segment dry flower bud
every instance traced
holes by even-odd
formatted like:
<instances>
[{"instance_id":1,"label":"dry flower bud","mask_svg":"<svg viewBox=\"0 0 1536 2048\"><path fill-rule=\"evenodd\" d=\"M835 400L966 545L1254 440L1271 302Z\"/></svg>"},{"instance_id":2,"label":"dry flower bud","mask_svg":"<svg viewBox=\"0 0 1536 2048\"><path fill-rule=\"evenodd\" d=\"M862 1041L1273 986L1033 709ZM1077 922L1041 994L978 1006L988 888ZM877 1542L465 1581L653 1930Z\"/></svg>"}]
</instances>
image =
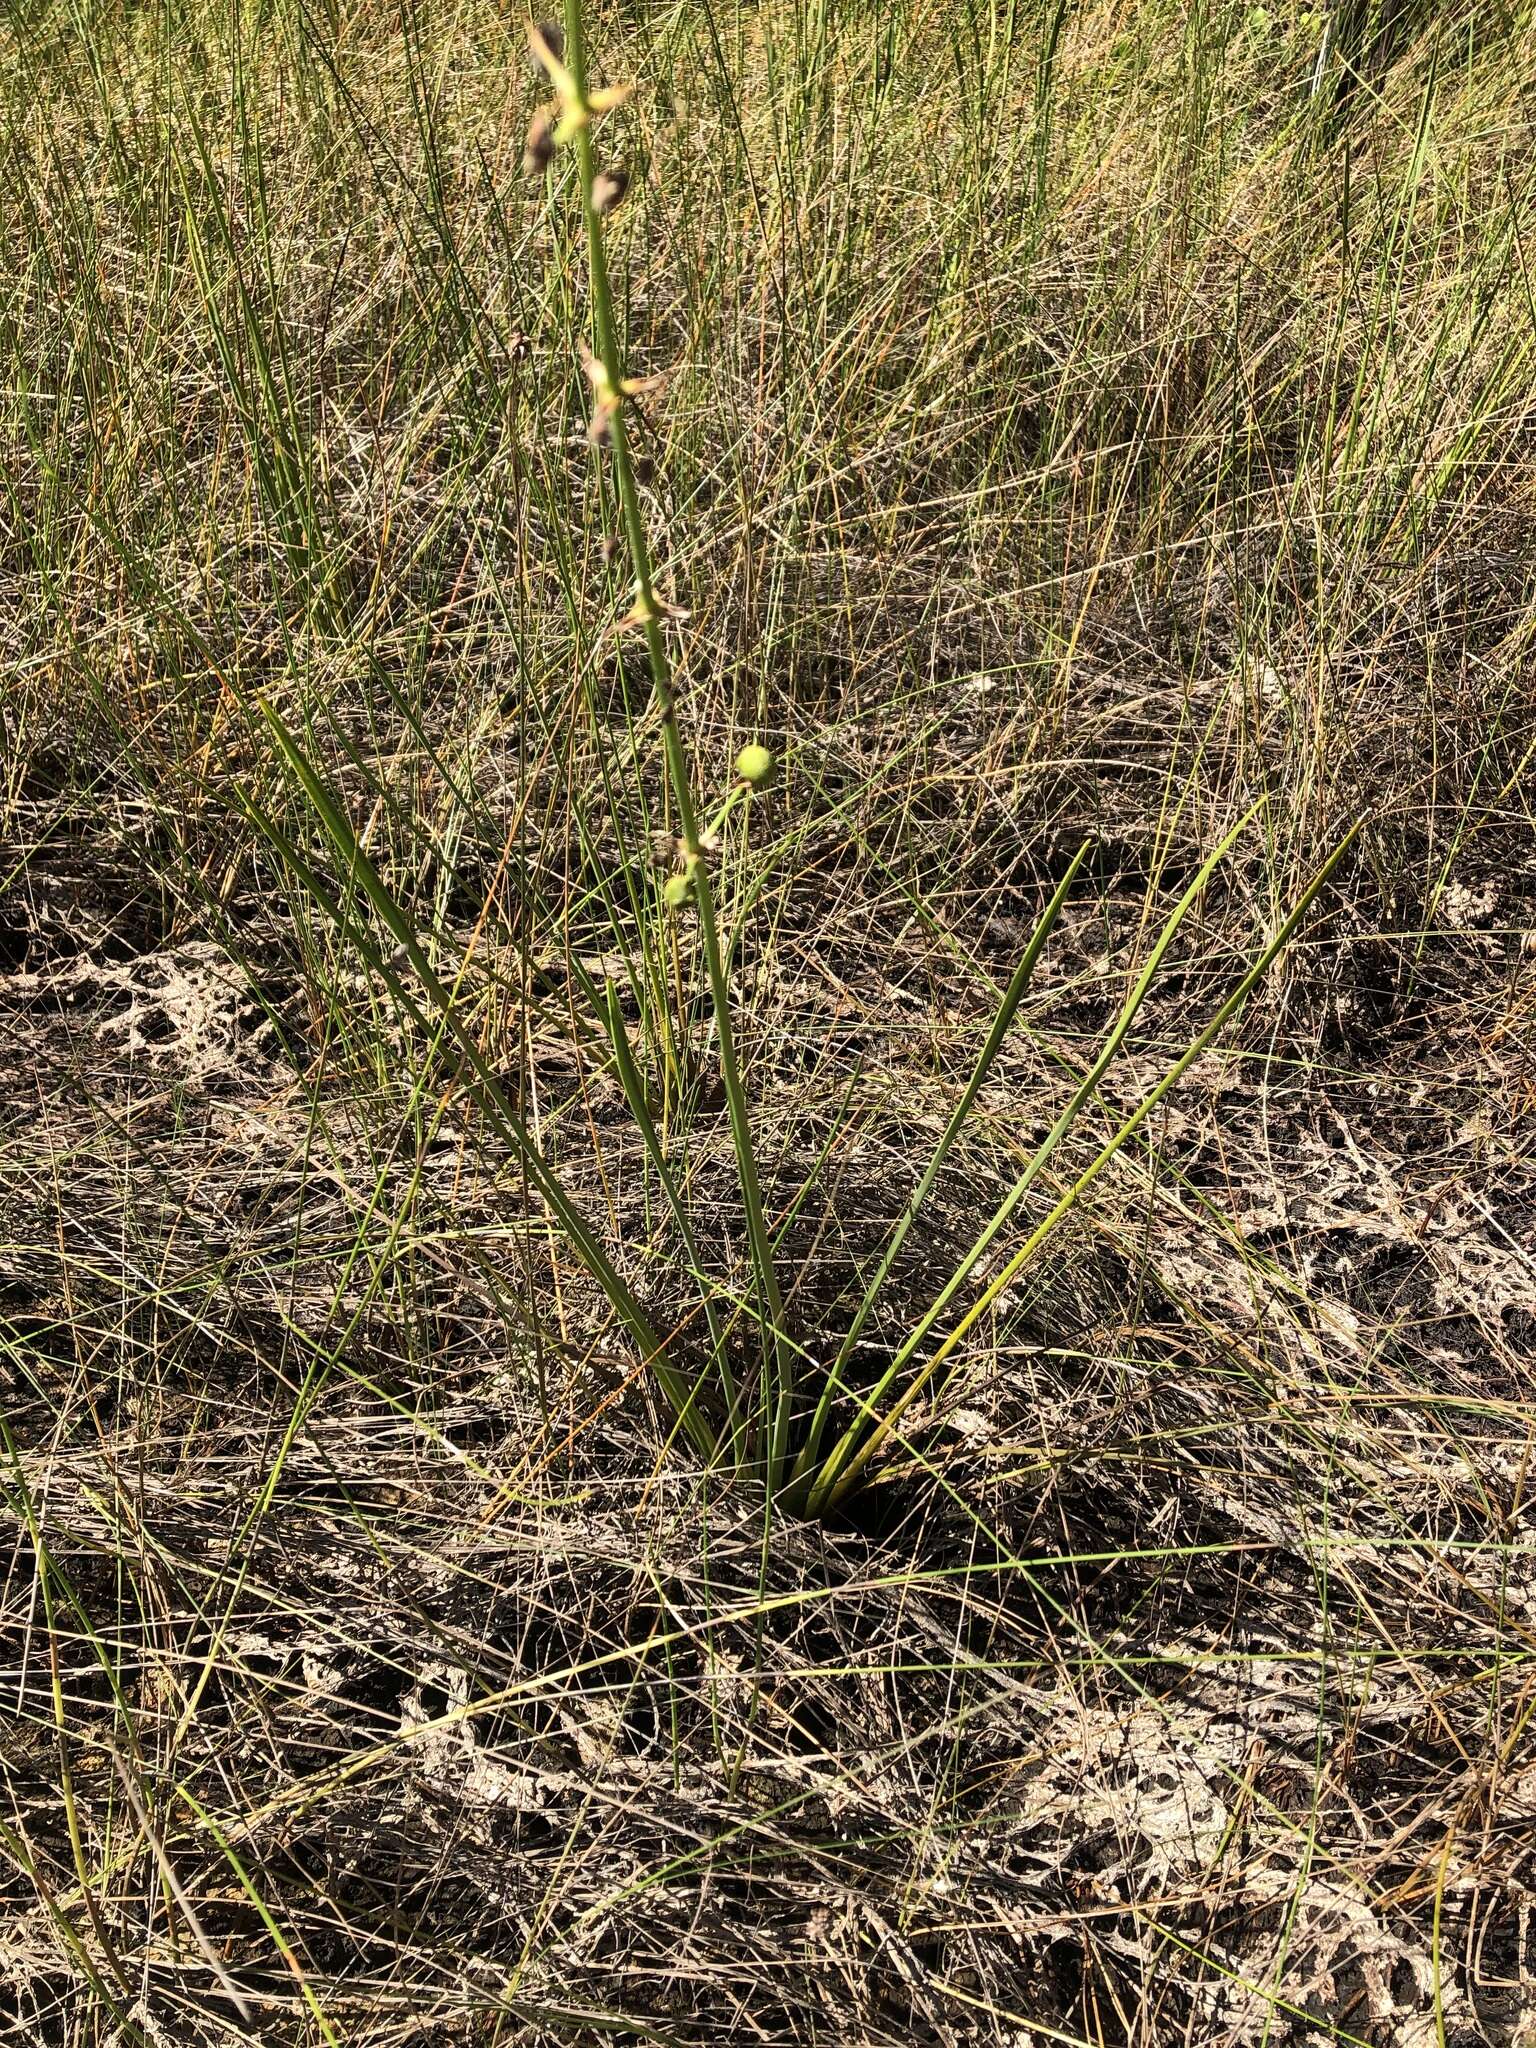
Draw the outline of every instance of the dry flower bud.
<instances>
[{"instance_id":1,"label":"dry flower bud","mask_svg":"<svg viewBox=\"0 0 1536 2048\"><path fill-rule=\"evenodd\" d=\"M551 109L540 109L533 117L528 129L522 166L526 175L533 176L546 170L554 155L554 116Z\"/></svg>"},{"instance_id":2,"label":"dry flower bud","mask_svg":"<svg viewBox=\"0 0 1536 2048\"><path fill-rule=\"evenodd\" d=\"M592 192L592 209L600 216L606 216L616 209L626 195L629 183L629 172L622 167L602 170L594 180Z\"/></svg>"},{"instance_id":3,"label":"dry flower bud","mask_svg":"<svg viewBox=\"0 0 1536 2048\"><path fill-rule=\"evenodd\" d=\"M651 483L655 474L655 463L648 455L638 455L633 458L632 469L636 482L643 487Z\"/></svg>"}]
</instances>

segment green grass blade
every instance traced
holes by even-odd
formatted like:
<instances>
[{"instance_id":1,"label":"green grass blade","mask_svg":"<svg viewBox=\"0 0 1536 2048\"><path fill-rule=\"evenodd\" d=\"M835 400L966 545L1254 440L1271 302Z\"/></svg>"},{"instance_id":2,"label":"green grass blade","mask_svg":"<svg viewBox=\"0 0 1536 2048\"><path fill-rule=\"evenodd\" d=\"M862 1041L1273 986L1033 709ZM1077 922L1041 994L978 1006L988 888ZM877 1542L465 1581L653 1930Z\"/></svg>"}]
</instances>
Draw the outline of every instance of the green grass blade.
<instances>
[{"instance_id":1,"label":"green grass blade","mask_svg":"<svg viewBox=\"0 0 1536 2048\"><path fill-rule=\"evenodd\" d=\"M824 1512L839 1505L908 1406L927 1385L987 1309L1014 1282L1040 1246L1180 1078L1207 1049L1287 945L1317 895L1357 835L1358 823L1345 835L1251 967L1215 1015L1107 1141L1086 1169L1076 1178L891 1406L880 1413L860 1445L855 1431L849 1432L826 1462L808 1501L813 1512Z\"/></svg>"},{"instance_id":2,"label":"green grass blade","mask_svg":"<svg viewBox=\"0 0 1536 2048\"><path fill-rule=\"evenodd\" d=\"M934 1302L904 1340L874 1389L861 1402L862 1412L829 1457L828 1463L843 1458L918 1352L1068 1134L1085 1104L1094 1094L1139 1013L1165 955L1183 921L1222 858L1256 814L1257 805L1215 846L1165 921L1147 959L1096 1058L1078 1084L1068 1102L974 1242L958 1262ZM811 1492L823 1484L819 1476Z\"/></svg>"},{"instance_id":3,"label":"green grass blade","mask_svg":"<svg viewBox=\"0 0 1536 2048\"><path fill-rule=\"evenodd\" d=\"M397 903L354 834L348 820L275 711L264 703L262 707L278 748L299 781L345 870L361 887L387 930L406 954L419 983L467 1066L466 1086L510 1142L581 1261L630 1330L697 1448L706 1456L715 1455L714 1435L698 1408L694 1389L669 1360L663 1340L568 1195L459 1017L455 1000L428 960L402 907ZM366 937L277 825L247 800L250 814L322 910L359 946L364 958L421 1026L431 1029L400 976Z\"/></svg>"},{"instance_id":4,"label":"green grass blade","mask_svg":"<svg viewBox=\"0 0 1536 2048\"><path fill-rule=\"evenodd\" d=\"M867 1287L823 1384L807 1438L791 1475L798 1481L816 1460L831 1406L841 1389L848 1362L906 1239L968 1117L1031 982L1037 962L1087 852L1085 841L1073 858L1042 913L1007 986L969 1080L935 1148L919 1184L897 1224L878 1267Z\"/></svg>"}]
</instances>

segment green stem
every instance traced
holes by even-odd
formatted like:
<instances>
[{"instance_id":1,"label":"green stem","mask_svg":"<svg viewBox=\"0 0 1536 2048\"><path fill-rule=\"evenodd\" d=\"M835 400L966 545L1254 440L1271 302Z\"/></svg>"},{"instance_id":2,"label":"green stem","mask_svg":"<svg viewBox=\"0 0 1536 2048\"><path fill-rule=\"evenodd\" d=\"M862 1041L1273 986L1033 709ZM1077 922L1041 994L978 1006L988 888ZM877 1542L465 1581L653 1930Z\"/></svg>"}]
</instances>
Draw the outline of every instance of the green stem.
<instances>
[{"instance_id":1,"label":"green stem","mask_svg":"<svg viewBox=\"0 0 1536 2048\"><path fill-rule=\"evenodd\" d=\"M669 1361L665 1346L633 1293L585 1221L460 1018L453 991L442 982L416 936L408 915L390 892L315 768L269 704L260 705L278 748L294 772L341 861L343 873L362 890L379 919L403 952L463 1064L457 1078L516 1150L525 1169L582 1262L626 1324L702 1454L714 1455L714 1436L697 1408L695 1391ZM430 1034L429 1022L398 973L281 830L251 799L243 800L249 816L298 876L309 896L353 943L418 1025Z\"/></svg>"},{"instance_id":2,"label":"green stem","mask_svg":"<svg viewBox=\"0 0 1536 2048\"><path fill-rule=\"evenodd\" d=\"M832 1365L825 1377L811 1425L794 1467L792 1478L799 1482L816 1462L831 1407L841 1388L858 1339L893 1268L909 1232L928 1197L952 1147L969 1118L975 1100L1000 1049L1030 983L1039 957L1088 849L1086 840L1073 858L1041 916L999 1005L980 1055L915 1192L910 1199L890 1239L875 1274L865 1288Z\"/></svg>"},{"instance_id":3,"label":"green stem","mask_svg":"<svg viewBox=\"0 0 1536 2048\"><path fill-rule=\"evenodd\" d=\"M861 1411L812 1480L809 1498L821 1497L846 1467L858 1440L918 1353L1066 1137L1087 1101L1092 1097L1127 1036L1179 928L1225 854L1255 813L1250 812L1216 845L1168 917L1094 1062L1004 1199L920 1320L910 1329L880 1379L860 1404Z\"/></svg>"},{"instance_id":4,"label":"green stem","mask_svg":"<svg viewBox=\"0 0 1536 2048\"><path fill-rule=\"evenodd\" d=\"M735 1049L730 993L707 862L699 830L688 760L677 717L675 681L661 626L648 538L628 444L622 396L614 407L609 429L613 468L661 728L667 771L679 823L679 836L693 881L725 1092L752 1261L768 1340L765 1350L766 1438L762 1465L770 1489L776 1487L786 1466L794 1368L785 1338L782 1302L761 1198L749 1114ZM610 391L621 394L625 374L607 262L602 218L593 200L597 166L590 121L584 121L573 136L585 212L594 337L597 355ZM581 0L564 0L565 61L581 105L588 103L587 60Z\"/></svg>"},{"instance_id":5,"label":"green stem","mask_svg":"<svg viewBox=\"0 0 1536 2048\"><path fill-rule=\"evenodd\" d=\"M901 1415L930 1382L986 1311L1013 1283L1041 1245L1104 1168L1109 1165L1190 1066L1201 1057L1287 945L1316 896L1359 831L1358 824L1351 827L1235 989L1204 1028L1122 1123L1086 1168L1064 1192L896 1400L879 1417L857 1448L851 1431L826 1462L808 1501L810 1512L824 1514L838 1507L853 1489L863 1468L892 1434Z\"/></svg>"}]
</instances>

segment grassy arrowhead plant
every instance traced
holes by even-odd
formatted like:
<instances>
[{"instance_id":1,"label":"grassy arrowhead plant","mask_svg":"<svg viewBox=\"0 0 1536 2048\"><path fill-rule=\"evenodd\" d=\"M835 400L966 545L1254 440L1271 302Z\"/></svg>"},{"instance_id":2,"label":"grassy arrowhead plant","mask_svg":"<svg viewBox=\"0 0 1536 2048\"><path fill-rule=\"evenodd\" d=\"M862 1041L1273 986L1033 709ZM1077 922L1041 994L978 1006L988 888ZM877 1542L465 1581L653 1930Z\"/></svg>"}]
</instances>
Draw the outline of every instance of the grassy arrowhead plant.
<instances>
[{"instance_id":1,"label":"grassy arrowhead plant","mask_svg":"<svg viewBox=\"0 0 1536 2048\"><path fill-rule=\"evenodd\" d=\"M621 627L642 640L675 835L675 868L656 890L661 915L678 921L679 943L696 944L709 1004L710 1037L730 1130L736 1192L750 1271L750 1292L735 1300L708 1279L687 1183L654 1115L613 990L576 973L682 1249L679 1276L698 1288L697 1311L671 1319L696 1331L687 1362L642 1303L464 1026L455 993L438 975L333 793L284 719L265 706L273 737L346 879L341 888L315 871L278 821L250 803L251 814L325 913L348 930L374 973L453 1056L461 1085L511 1145L534 1191L618 1319L672 1412L678 1435L705 1464L755 1484L790 1511L821 1517L840 1510L894 1440L917 1400L953 1369L978 1321L1036 1258L1047 1238L1237 1012L1290 940L1349 840L1335 849L1225 998L1086 1162L1061 1172L1064 1146L1122 1048L1183 923L1253 813L1217 843L1163 922L1095 1057L1003 1198L873 1380L855 1365L860 1340L998 1056L1084 857L1079 851L1041 911L946 1125L846 1322L815 1360L794 1340L786 1317L780 1242L765 1207L751 1099L738 1051L730 958L710 866L726 816L767 787L776 765L768 748L752 742L736 756L734 782L713 817L705 820L678 711L679 688L667 629L676 611L658 589L629 424L632 405L655 385L629 371L609 264L608 225L630 186L627 170L600 157L605 118L627 100L630 87L592 88L581 0L565 0L563 27L531 28L528 38L553 94L528 131L524 170L541 177L572 151L584 220L590 333L585 339L591 459L608 467L633 597ZM1060 1190L978 1293L974 1281L1043 1180ZM381 935L360 930L357 903Z\"/></svg>"}]
</instances>

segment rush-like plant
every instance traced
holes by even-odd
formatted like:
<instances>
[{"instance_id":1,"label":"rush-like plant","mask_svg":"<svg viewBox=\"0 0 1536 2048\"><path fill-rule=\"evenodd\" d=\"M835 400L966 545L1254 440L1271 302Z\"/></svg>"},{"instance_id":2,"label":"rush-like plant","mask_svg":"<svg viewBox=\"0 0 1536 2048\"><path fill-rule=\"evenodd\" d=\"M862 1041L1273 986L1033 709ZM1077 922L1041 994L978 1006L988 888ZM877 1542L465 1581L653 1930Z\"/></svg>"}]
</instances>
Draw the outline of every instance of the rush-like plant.
<instances>
[{"instance_id":1,"label":"rush-like plant","mask_svg":"<svg viewBox=\"0 0 1536 2048\"><path fill-rule=\"evenodd\" d=\"M682 1249L677 1280L696 1293L695 1311L669 1312L664 1335L485 1057L465 1018L460 991L440 977L414 927L291 724L265 703L269 729L341 871L324 877L277 817L247 798L250 817L419 1028L453 1061L460 1084L513 1149L537 1195L624 1327L695 1453L712 1467L759 1485L786 1510L820 1517L840 1509L894 1440L917 1400L953 1368L982 1316L1037 1258L1046 1240L1189 1068L1213 1043L1289 943L1353 834L1338 844L1220 1005L1086 1161L1061 1172L1066 1144L1122 1049L1184 921L1255 814L1251 811L1214 847L1164 920L1096 1056L1003 1198L872 1383L854 1371L861 1336L885 1297L903 1248L976 1106L1084 859L1080 849L1042 909L941 1135L845 1325L817 1356L790 1332L780 1265L783 1230L772 1227L762 1188L751 1095L738 1052L730 932L724 929L713 864L732 813L767 787L775 765L764 746L745 747L720 805L707 816L679 715L679 687L668 635L670 608L657 583L631 435L631 410L650 385L630 372L609 261L608 224L627 192L627 172L599 155L600 123L629 97L630 87L592 85L581 0L565 0L563 25L530 28L530 44L551 88L527 135L525 170L544 177L565 149L573 152L584 222L590 328L583 354L592 396L588 440L618 511L633 600L620 628L643 643L675 837L673 871L657 886L655 912L693 937L707 995L709 1035L727 1110L751 1283L739 1296L710 1274L684 1172L655 1116L612 982L602 983L576 965L575 974ZM979 1293L972 1283L1031 1193L1045 1179L1060 1190Z\"/></svg>"}]
</instances>

